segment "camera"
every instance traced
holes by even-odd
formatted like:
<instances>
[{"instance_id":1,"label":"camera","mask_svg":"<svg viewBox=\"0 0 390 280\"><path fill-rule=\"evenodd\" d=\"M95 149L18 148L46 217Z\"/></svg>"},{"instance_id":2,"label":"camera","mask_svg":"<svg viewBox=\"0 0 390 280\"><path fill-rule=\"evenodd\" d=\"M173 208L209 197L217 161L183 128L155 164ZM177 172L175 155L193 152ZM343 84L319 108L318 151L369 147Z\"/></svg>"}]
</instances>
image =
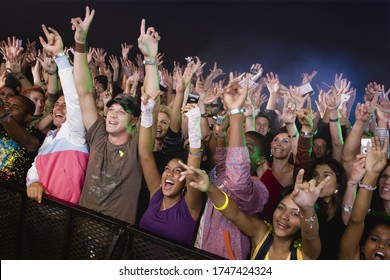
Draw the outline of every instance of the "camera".
<instances>
[{"instance_id":1,"label":"camera","mask_svg":"<svg viewBox=\"0 0 390 280\"><path fill-rule=\"evenodd\" d=\"M190 62L195 60L197 58L194 56L189 56L184 59L188 62L186 63L190 63Z\"/></svg>"},{"instance_id":2,"label":"camera","mask_svg":"<svg viewBox=\"0 0 390 280\"><path fill-rule=\"evenodd\" d=\"M192 93L189 93L187 100L187 104L190 103L198 103L199 98L199 94L194 92L190 92Z\"/></svg>"},{"instance_id":3,"label":"camera","mask_svg":"<svg viewBox=\"0 0 390 280\"><path fill-rule=\"evenodd\" d=\"M344 103L345 103L349 100L350 96L349 94L342 93L341 96L341 100L340 104L338 108L339 109L341 110Z\"/></svg>"},{"instance_id":4,"label":"camera","mask_svg":"<svg viewBox=\"0 0 390 280\"><path fill-rule=\"evenodd\" d=\"M226 116L224 115L215 115L217 116L213 116L213 118L216 122L217 125L222 125L224 121Z\"/></svg>"},{"instance_id":5,"label":"camera","mask_svg":"<svg viewBox=\"0 0 390 280\"><path fill-rule=\"evenodd\" d=\"M367 154L368 150L368 147L371 147L371 139L367 138L363 138L365 139L361 139L361 144L360 153L363 154Z\"/></svg>"}]
</instances>

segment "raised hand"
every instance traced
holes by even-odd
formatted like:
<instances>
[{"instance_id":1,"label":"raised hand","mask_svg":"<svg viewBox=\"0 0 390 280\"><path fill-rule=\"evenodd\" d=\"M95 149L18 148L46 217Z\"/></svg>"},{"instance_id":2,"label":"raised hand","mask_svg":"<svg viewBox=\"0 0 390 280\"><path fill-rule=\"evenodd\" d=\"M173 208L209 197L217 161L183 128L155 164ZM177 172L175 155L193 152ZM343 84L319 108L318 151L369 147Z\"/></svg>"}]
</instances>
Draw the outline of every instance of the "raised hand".
<instances>
[{"instance_id":1,"label":"raised hand","mask_svg":"<svg viewBox=\"0 0 390 280\"><path fill-rule=\"evenodd\" d=\"M5 58L8 59L8 57L16 57L22 54L23 48L19 47L19 42L21 41L14 36L13 35L12 40L9 36L7 42L3 41L2 44L1 50Z\"/></svg>"},{"instance_id":2,"label":"raised hand","mask_svg":"<svg viewBox=\"0 0 390 280\"><path fill-rule=\"evenodd\" d=\"M90 11L90 9L87 5L84 21L79 17L71 19L72 29L74 31L75 31L74 37L75 41L76 42L80 44L85 44L90 25L92 23L95 12L95 10Z\"/></svg>"},{"instance_id":3,"label":"raised hand","mask_svg":"<svg viewBox=\"0 0 390 280\"><path fill-rule=\"evenodd\" d=\"M374 173L380 173L386 165L387 161L388 139L389 138L385 138L382 146L378 136L376 136L371 139L371 149L369 146L368 149L365 164L365 168L367 173L373 172Z\"/></svg>"},{"instance_id":4,"label":"raised hand","mask_svg":"<svg viewBox=\"0 0 390 280\"><path fill-rule=\"evenodd\" d=\"M53 58L48 57L42 58L38 56L36 58L41 65L45 72L51 75L53 75L57 70L57 66Z\"/></svg>"},{"instance_id":5,"label":"raised hand","mask_svg":"<svg viewBox=\"0 0 390 280\"><path fill-rule=\"evenodd\" d=\"M362 155L358 154L352 166L351 172L349 176L349 180L352 184L357 185L361 180L364 176L366 172L365 165L366 158L365 155Z\"/></svg>"},{"instance_id":6,"label":"raised hand","mask_svg":"<svg viewBox=\"0 0 390 280\"><path fill-rule=\"evenodd\" d=\"M219 81L218 83L213 83L210 89L208 89L205 93L205 95L203 101L204 104L210 104L216 101L218 97L222 95L224 90L222 85L223 83L223 81Z\"/></svg>"},{"instance_id":7,"label":"raised hand","mask_svg":"<svg viewBox=\"0 0 390 280\"><path fill-rule=\"evenodd\" d=\"M36 41L31 42L29 41L31 40L27 39L26 47L26 51L28 54L32 54L35 58L37 56L36 43Z\"/></svg>"},{"instance_id":8,"label":"raised hand","mask_svg":"<svg viewBox=\"0 0 390 280\"><path fill-rule=\"evenodd\" d=\"M265 83L270 93L270 94L275 95L279 93L281 87L278 75L276 73L274 76L273 72L268 73L270 74L267 73L265 79Z\"/></svg>"},{"instance_id":9,"label":"raised hand","mask_svg":"<svg viewBox=\"0 0 390 280\"><path fill-rule=\"evenodd\" d=\"M179 162L179 163L185 170L181 172L181 176L180 181L184 180L187 176L191 178L191 182L188 184L192 187L202 192L206 192L209 190L210 184L210 180L206 172L203 170L190 166L187 165L180 161Z\"/></svg>"},{"instance_id":10,"label":"raised hand","mask_svg":"<svg viewBox=\"0 0 390 280\"><path fill-rule=\"evenodd\" d=\"M295 86L294 87L290 86L289 89L289 93L290 97L294 99L296 103L296 110L301 110L299 109L303 108L305 102L308 97L308 95L302 96L302 95L299 88Z\"/></svg>"},{"instance_id":11,"label":"raised hand","mask_svg":"<svg viewBox=\"0 0 390 280\"><path fill-rule=\"evenodd\" d=\"M331 93L331 90L330 90L326 93L321 89L318 96L318 100L315 100L315 101L317 108L318 112L320 113L320 117L323 118L325 113L326 109L325 95Z\"/></svg>"},{"instance_id":12,"label":"raised hand","mask_svg":"<svg viewBox=\"0 0 390 280\"><path fill-rule=\"evenodd\" d=\"M303 73L302 76L302 80L301 84L303 85L311 82L313 78L317 75L318 71L315 70L314 69L310 75L307 73Z\"/></svg>"},{"instance_id":13,"label":"raised hand","mask_svg":"<svg viewBox=\"0 0 390 280\"><path fill-rule=\"evenodd\" d=\"M158 53L156 57L156 64L159 69L163 68L162 67L163 62L164 64L163 58L165 54L163 53Z\"/></svg>"},{"instance_id":14,"label":"raised hand","mask_svg":"<svg viewBox=\"0 0 390 280\"><path fill-rule=\"evenodd\" d=\"M263 69L259 63L255 63L257 64L253 64L250 69L250 73L249 76L252 81L255 82L261 77L263 73Z\"/></svg>"},{"instance_id":15,"label":"raised hand","mask_svg":"<svg viewBox=\"0 0 390 280\"><path fill-rule=\"evenodd\" d=\"M214 65L213 69L210 69L210 76L212 77L212 81L213 80L222 75L224 75L223 71L222 69L217 67L217 62L215 62Z\"/></svg>"},{"instance_id":16,"label":"raised hand","mask_svg":"<svg viewBox=\"0 0 390 280\"><path fill-rule=\"evenodd\" d=\"M326 177L321 183L316 186L316 180L312 179L308 182L303 180L304 170L305 169L301 169L297 174L296 181L294 187L294 191L290 195L292 199L295 203L301 209L307 209L313 207L318 198L320 193L322 189L331 179L330 177Z\"/></svg>"},{"instance_id":17,"label":"raised hand","mask_svg":"<svg viewBox=\"0 0 390 280\"><path fill-rule=\"evenodd\" d=\"M286 124L290 124L294 123L295 119L297 115L296 105L296 101L292 98L290 93L287 93L284 97L283 110L281 114L278 110L275 110L275 112L278 116L280 120Z\"/></svg>"},{"instance_id":18,"label":"raised hand","mask_svg":"<svg viewBox=\"0 0 390 280\"><path fill-rule=\"evenodd\" d=\"M302 125L308 127L311 131L313 128L313 119L315 118L315 114L313 112L311 108L311 99L309 96L307 102L307 107L302 109L298 110L297 115L298 119Z\"/></svg>"},{"instance_id":19,"label":"raised hand","mask_svg":"<svg viewBox=\"0 0 390 280\"><path fill-rule=\"evenodd\" d=\"M171 73L169 73L169 71L167 69L163 68L161 70L162 75L162 79L165 84L166 84L168 88L173 88L173 77Z\"/></svg>"},{"instance_id":20,"label":"raised hand","mask_svg":"<svg viewBox=\"0 0 390 280\"><path fill-rule=\"evenodd\" d=\"M140 31L140 35L138 38L138 46L140 50L144 56L146 60L155 61L158 51L158 42L161 38L157 32L155 31L153 27L149 27L145 32L145 19L142 19L141 24Z\"/></svg>"},{"instance_id":21,"label":"raised hand","mask_svg":"<svg viewBox=\"0 0 390 280\"><path fill-rule=\"evenodd\" d=\"M112 55L110 55L109 60L109 62L111 66L113 69L118 71L119 69L119 65L118 58L116 56Z\"/></svg>"},{"instance_id":22,"label":"raised hand","mask_svg":"<svg viewBox=\"0 0 390 280\"><path fill-rule=\"evenodd\" d=\"M331 90L325 94L325 102L328 110L331 111L337 111L341 102L341 95L340 91L334 91L331 94L332 90Z\"/></svg>"},{"instance_id":23,"label":"raised hand","mask_svg":"<svg viewBox=\"0 0 390 280\"><path fill-rule=\"evenodd\" d=\"M128 58L129 52L133 46L133 45L125 43L123 43L121 44L122 52L122 58L123 60L127 60Z\"/></svg>"},{"instance_id":24,"label":"raised hand","mask_svg":"<svg viewBox=\"0 0 390 280\"><path fill-rule=\"evenodd\" d=\"M230 111L234 109L240 109L243 107L248 91L249 76L250 75L246 74L244 88L241 87L239 83L239 79L237 77L235 80L232 71L230 74L230 81L226 88L225 89L224 93L223 98L226 108Z\"/></svg>"}]
</instances>

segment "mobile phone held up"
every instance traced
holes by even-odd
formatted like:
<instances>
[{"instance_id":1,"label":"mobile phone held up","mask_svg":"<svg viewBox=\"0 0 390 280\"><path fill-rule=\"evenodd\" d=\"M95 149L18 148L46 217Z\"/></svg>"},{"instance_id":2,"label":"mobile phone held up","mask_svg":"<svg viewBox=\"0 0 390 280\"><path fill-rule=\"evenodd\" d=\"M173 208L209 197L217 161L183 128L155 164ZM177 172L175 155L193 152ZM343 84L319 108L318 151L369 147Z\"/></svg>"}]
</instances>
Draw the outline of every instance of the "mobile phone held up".
<instances>
[{"instance_id":1,"label":"mobile phone held up","mask_svg":"<svg viewBox=\"0 0 390 280\"><path fill-rule=\"evenodd\" d=\"M194 92L190 92L192 93L189 93L187 100L187 104L190 103L198 103L199 98L199 94Z\"/></svg>"},{"instance_id":2,"label":"mobile phone held up","mask_svg":"<svg viewBox=\"0 0 390 280\"><path fill-rule=\"evenodd\" d=\"M216 122L217 125L222 125L224 121L226 116L224 115L215 115L217 116L213 116L213 118Z\"/></svg>"},{"instance_id":3,"label":"mobile phone held up","mask_svg":"<svg viewBox=\"0 0 390 280\"><path fill-rule=\"evenodd\" d=\"M297 88L299 93L303 96L306 96L308 94L310 96L312 96L314 93L314 91L310 83L307 83L302 85Z\"/></svg>"},{"instance_id":4,"label":"mobile phone held up","mask_svg":"<svg viewBox=\"0 0 390 280\"><path fill-rule=\"evenodd\" d=\"M361 140L361 146L360 153L363 154L367 154L368 150L368 147L371 147L371 139L369 138L364 138L362 139Z\"/></svg>"}]
</instances>

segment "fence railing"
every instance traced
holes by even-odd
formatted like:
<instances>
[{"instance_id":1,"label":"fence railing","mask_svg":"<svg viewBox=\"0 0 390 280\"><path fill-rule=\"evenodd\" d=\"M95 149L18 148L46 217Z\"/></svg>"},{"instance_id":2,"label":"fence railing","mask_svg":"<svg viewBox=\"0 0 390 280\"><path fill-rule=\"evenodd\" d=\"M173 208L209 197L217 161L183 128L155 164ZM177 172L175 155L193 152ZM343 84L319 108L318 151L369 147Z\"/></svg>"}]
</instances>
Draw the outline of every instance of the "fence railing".
<instances>
[{"instance_id":1,"label":"fence railing","mask_svg":"<svg viewBox=\"0 0 390 280\"><path fill-rule=\"evenodd\" d=\"M220 257L195 248L184 246L143 231L135 226L90 210L46 195L40 204L27 198L25 188L0 181L0 259L123 259L162 260L223 259Z\"/></svg>"}]
</instances>

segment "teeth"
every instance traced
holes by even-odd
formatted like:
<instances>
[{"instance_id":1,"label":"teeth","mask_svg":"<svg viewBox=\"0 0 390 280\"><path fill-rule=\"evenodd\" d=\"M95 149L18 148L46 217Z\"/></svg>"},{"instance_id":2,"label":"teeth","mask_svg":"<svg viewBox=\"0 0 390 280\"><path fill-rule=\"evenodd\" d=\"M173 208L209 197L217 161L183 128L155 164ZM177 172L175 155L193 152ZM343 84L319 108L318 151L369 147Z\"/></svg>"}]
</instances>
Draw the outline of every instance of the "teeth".
<instances>
[{"instance_id":1,"label":"teeth","mask_svg":"<svg viewBox=\"0 0 390 280\"><path fill-rule=\"evenodd\" d=\"M169 184L173 184L175 183L171 180L167 179L164 181Z\"/></svg>"},{"instance_id":2,"label":"teeth","mask_svg":"<svg viewBox=\"0 0 390 280\"><path fill-rule=\"evenodd\" d=\"M374 260L384 260L385 258L384 253L377 251L378 252L374 252L373 257Z\"/></svg>"},{"instance_id":3,"label":"teeth","mask_svg":"<svg viewBox=\"0 0 390 280\"><path fill-rule=\"evenodd\" d=\"M284 224L280 222L277 222L279 226L283 228L287 228L288 227Z\"/></svg>"}]
</instances>

